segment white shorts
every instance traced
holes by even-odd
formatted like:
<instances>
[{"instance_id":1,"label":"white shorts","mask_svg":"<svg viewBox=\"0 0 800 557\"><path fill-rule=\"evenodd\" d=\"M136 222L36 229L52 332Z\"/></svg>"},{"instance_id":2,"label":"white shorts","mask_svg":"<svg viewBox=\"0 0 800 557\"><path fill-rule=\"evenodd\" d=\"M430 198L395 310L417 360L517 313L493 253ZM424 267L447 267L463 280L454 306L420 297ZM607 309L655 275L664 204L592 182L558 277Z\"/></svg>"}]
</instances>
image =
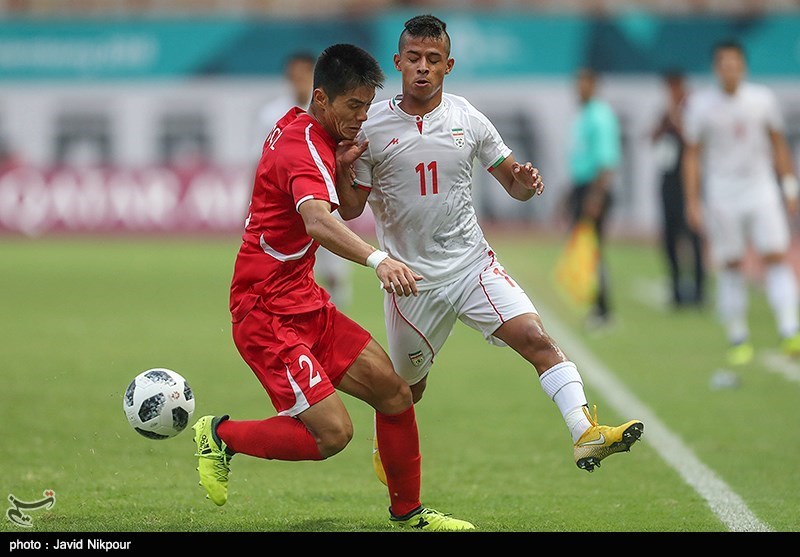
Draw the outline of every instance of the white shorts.
<instances>
[{"instance_id":1,"label":"white shorts","mask_svg":"<svg viewBox=\"0 0 800 557\"><path fill-rule=\"evenodd\" d=\"M713 203L705 208L708 226L708 236L713 259L719 264L740 260L745 256L748 246L752 246L759 254L778 253L784 252L789 248L791 235L785 209L780 196L776 195L758 195L746 200L738 199Z\"/></svg>"},{"instance_id":2,"label":"white shorts","mask_svg":"<svg viewBox=\"0 0 800 557\"><path fill-rule=\"evenodd\" d=\"M486 341L498 346L506 345L492 334L505 322L517 316L528 313L537 313L536 309L524 291L505 271L497 261L493 251L488 251L484 258L453 281L443 286L419 292L418 296L398 296L386 293L384 307L389 353L397 373L411 385L415 384L425 377L438 353L451 333L457 319L483 334Z\"/></svg>"}]
</instances>

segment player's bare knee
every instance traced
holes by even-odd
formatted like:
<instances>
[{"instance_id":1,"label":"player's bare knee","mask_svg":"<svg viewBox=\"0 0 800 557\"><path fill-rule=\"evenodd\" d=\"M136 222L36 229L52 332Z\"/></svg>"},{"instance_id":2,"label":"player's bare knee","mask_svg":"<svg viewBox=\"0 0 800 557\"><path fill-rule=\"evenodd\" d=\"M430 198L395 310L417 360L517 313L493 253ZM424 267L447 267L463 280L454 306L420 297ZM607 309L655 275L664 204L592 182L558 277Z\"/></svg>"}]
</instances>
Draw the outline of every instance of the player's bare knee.
<instances>
[{"instance_id":1,"label":"player's bare knee","mask_svg":"<svg viewBox=\"0 0 800 557\"><path fill-rule=\"evenodd\" d=\"M352 439L353 435L353 429L352 422L349 421L329 429L317 437L317 444L323 458L327 458L341 452L349 443Z\"/></svg>"},{"instance_id":2,"label":"player's bare knee","mask_svg":"<svg viewBox=\"0 0 800 557\"><path fill-rule=\"evenodd\" d=\"M522 347L520 353L532 364L539 370L543 371L567 358L555 342L543 328L539 323L533 322L523 329Z\"/></svg>"},{"instance_id":3,"label":"player's bare knee","mask_svg":"<svg viewBox=\"0 0 800 557\"><path fill-rule=\"evenodd\" d=\"M391 415L400 413L407 409L413 403L411 389L405 381L392 371L391 375L382 375L380 381L374 385L372 399L370 403L376 411L384 414Z\"/></svg>"}]
</instances>

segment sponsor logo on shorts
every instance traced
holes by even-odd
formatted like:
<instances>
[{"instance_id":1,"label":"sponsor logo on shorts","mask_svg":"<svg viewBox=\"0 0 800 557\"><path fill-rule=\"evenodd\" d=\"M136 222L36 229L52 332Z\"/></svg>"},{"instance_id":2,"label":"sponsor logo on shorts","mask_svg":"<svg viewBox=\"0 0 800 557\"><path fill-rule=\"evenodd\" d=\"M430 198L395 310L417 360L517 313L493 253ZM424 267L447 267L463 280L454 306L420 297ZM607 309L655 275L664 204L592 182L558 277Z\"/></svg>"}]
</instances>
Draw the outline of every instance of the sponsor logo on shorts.
<instances>
[{"instance_id":1,"label":"sponsor logo on shorts","mask_svg":"<svg viewBox=\"0 0 800 557\"><path fill-rule=\"evenodd\" d=\"M423 364L424 360L424 356L421 350L416 352L408 354L409 359L416 368Z\"/></svg>"}]
</instances>

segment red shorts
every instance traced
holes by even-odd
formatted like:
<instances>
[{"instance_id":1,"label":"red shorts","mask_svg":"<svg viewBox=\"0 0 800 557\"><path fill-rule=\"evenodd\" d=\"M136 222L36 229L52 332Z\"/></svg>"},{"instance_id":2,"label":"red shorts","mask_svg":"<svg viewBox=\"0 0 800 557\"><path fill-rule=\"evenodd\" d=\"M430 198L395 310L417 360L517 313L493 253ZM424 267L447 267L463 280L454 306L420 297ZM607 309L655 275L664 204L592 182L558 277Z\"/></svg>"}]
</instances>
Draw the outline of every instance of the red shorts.
<instances>
[{"instance_id":1,"label":"red shorts","mask_svg":"<svg viewBox=\"0 0 800 557\"><path fill-rule=\"evenodd\" d=\"M295 416L333 393L344 374L371 340L371 334L337 309L331 302L319 310L295 315L276 315L267 311L258 303L241 321L233 323L233 340L241 356L253 371L269 395L279 415Z\"/></svg>"}]
</instances>

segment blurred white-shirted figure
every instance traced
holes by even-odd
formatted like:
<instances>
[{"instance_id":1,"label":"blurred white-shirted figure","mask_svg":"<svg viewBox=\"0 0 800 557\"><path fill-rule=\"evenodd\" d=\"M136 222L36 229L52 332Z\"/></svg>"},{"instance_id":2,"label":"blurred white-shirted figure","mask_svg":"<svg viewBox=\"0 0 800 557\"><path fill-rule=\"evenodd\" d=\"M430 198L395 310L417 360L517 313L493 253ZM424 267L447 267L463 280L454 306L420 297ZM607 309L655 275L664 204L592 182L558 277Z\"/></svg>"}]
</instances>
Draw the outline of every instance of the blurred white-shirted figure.
<instances>
[{"instance_id":1,"label":"blurred white-shirted figure","mask_svg":"<svg viewBox=\"0 0 800 557\"><path fill-rule=\"evenodd\" d=\"M297 106L305 110L308 109L313 88L313 72L316 59L310 52L296 52L287 58L284 68L284 76L290 90L261 107L256 121L254 157L259 160L265 139L278 121L292 107ZM337 307L344 308L350 304L352 296L351 288L350 265L347 260L336 256L321 246L316 255L314 273L317 280L330 294ZM334 212L334 216L340 219L338 212Z\"/></svg>"},{"instance_id":2,"label":"blurred white-shirted figure","mask_svg":"<svg viewBox=\"0 0 800 557\"><path fill-rule=\"evenodd\" d=\"M257 116L254 143L254 155L256 159L260 159L265 138L273 128L279 119L283 117L290 108L298 106L305 110L309 107L313 85L313 73L316 58L312 54L304 52L298 52L289 56L284 65L284 77L289 89L285 92L262 107L259 111Z\"/></svg>"},{"instance_id":3,"label":"blurred white-shirted figure","mask_svg":"<svg viewBox=\"0 0 800 557\"><path fill-rule=\"evenodd\" d=\"M742 365L752 360L754 354L747 318L748 292L742 265L748 247L752 246L759 255L764 267L766 294L774 313L782 348L788 355L800 355L800 345L797 277L787 259L791 236L787 213L795 215L797 211L798 183L784 131L784 125L775 94L767 87L745 80L746 60L743 48L733 40L716 44L713 50L713 67L717 80L716 85L697 92L690 97L686 115L685 133L687 142L684 154L684 180L687 222L693 230L706 231L712 256L717 269L717 308L730 344L728 358L730 365Z\"/></svg>"}]
</instances>

